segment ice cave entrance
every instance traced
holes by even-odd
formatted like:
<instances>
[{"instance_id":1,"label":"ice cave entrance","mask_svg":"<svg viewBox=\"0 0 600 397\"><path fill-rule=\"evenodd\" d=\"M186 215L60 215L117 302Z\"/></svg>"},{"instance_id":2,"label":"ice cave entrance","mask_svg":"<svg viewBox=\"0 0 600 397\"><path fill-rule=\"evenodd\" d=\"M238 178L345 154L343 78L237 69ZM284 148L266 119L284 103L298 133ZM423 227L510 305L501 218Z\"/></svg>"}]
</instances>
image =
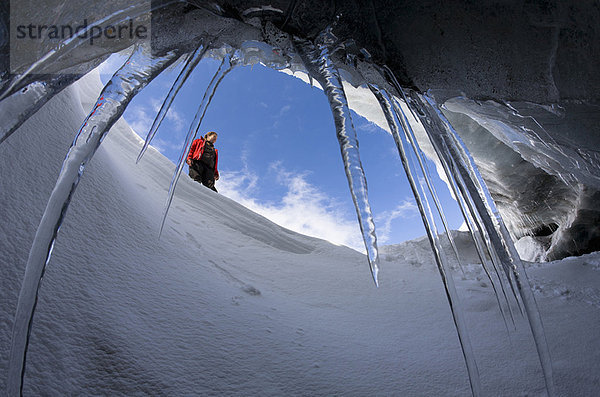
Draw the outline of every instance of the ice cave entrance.
<instances>
[{"instance_id":1,"label":"ice cave entrance","mask_svg":"<svg viewBox=\"0 0 600 397\"><path fill-rule=\"evenodd\" d=\"M436 178L435 168L421 151L422 145L413 130L418 128L419 118L430 125L425 128L449 176L452 169L454 178L450 183L462 188L461 204L478 211L486 228L494 232L486 240L499 280L501 263L509 280L514 277L516 285L511 287L515 299L519 302L514 286L519 289L527 312L549 388L552 384L549 358L538 313L528 286L522 288L518 267L510 268L508 263L520 263L516 252L511 251L502 223L493 223L494 207L482 208L490 197L455 132L431 98L413 93L420 116L371 82L364 92L366 103L380 107L396 141L368 121L351 112L353 99L344 93L341 80L325 51L316 56L314 43L297 42L298 50L312 76L320 81L327 95L309 85L265 68L235 68L223 85L216 89L227 72L222 72L225 61L231 65L228 52L214 72L214 64L207 62L196 68L196 75L172 106L163 129L169 131L153 143L169 158L169 150L177 151L175 143L181 141L188 105L194 107L201 102L185 140L189 140L197 124L201 133L212 130L220 132L221 168L224 181L222 191L245 203L286 215L292 223L300 219L302 223L293 227L284 221L275 222L306 234L325 218L331 218L328 233L339 234L340 225L347 225L350 231L344 244L357 247L353 240L351 214L347 200L336 200L347 192L342 183L347 178L361 226L373 279L377 285L378 255L369 200L373 203L375 219L380 218L380 243L393 243L422 235L415 207L411 202L406 182L396 170L404 169L427 232L450 305L468 370L473 394L479 395L479 377L467 330L468 324L463 317L448 260L444 258L442 241L461 224L456 213L444 218L452 201L447 190L438 188L444 184ZM78 134L61 173L70 173L74 184L57 183L49 202L60 201L66 187L74 190L85 165L120 112L122 101L133 97L145 79L170 64L175 55L168 54L140 68L139 64L148 58L142 49L137 49L113 77L80 130L94 137ZM176 62L171 72L153 82L128 108L125 118L138 134L145 132L178 71ZM13 334L18 336L18 347L12 349L11 388L16 390L21 385L17 379L25 357L20 346L27 346L25 327L32 322L20 321ZM23 291L33 291L28 285L38 284L37 265L45 265L36 258L44 247L41 239L32 249L36 260L29 260ZM36 301L20 299L18 313L33 313ZM399 229L407 233L404 237L393 237L392 220L399 217L404 221ZM214 75L203 94L193 80ZM493 288L507 326L507 316L500 300L499 289ZM175 161L180 162L190 143L185 141ZM223 153L232 153L232 163L223 168ZM427 197L429 191L441 217L436 217ZM362 162L357 155L358 140L353 134L356 127L361 144ZM344 158L345 178L339 165L339 148ZM371 200L367 199L365 174L370 183ZM109 74L115 70L109 61L105 67ZM402 157L402 168L398 166L396 149ZM510 305L505 288L501 288L509 310ZM219 109L203 119L208 108ZM336 130L338 143L328 138ZM449 237L459 265L458 251ZM175 175L170 188L172 193L177 180ZM404 96L403 89L396 84L396 90ZM36 269L29 271L29 263L35 263ZM94 132L97 125L104 126L99 132ZM337 242L327 235L320 235L325 239ZM405 135L398 135L401 127Z\"/></svg>"},{"instance_id":2,"label":"ice cave entrance","mask_svg":"<svg viewBox=\"0 0 600 397\"><path fill-rule=\"evenodd\" d=\"M219 133L217 147L220 152L219 167L222 177L217 184L219 192L282 226L300 233L320 238L364 252L364 247L345 176L330 110L325 96L320 88L310 85L304 74L297 72L294 77L259 64L252 66L236 66L224 79L210 104L198 134L213 130ZM359 137L361 157L367 178L371 203L380 244L396 244L424 236L425 231L390 133L374 122L352 111L353 120ZM219 66L219 61L206 57L200 62L178 95L151 144L176 165L185 135L205 88ZM138 135L144 138L169 88L183 67L183 62L178 62L160 75L132 100L123 117ZM451 229L457 230L464 221L444 182L435 174L435 165L430 162L429 167ZM126 55L114 54L98 68L104 85L126 59ZM356 93L358 100L371 101L370 112L381 112L370 91L365 89Z\"/></svg>"}]
</instances>

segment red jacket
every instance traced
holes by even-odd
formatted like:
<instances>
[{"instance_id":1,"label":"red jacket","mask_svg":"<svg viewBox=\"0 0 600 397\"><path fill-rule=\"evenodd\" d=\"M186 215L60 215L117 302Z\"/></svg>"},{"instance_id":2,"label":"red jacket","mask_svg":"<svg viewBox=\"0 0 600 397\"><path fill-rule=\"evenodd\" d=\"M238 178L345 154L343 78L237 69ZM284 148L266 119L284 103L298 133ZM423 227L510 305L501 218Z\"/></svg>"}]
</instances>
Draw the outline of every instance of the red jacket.
<instances>
[{"instance_id":1,"label":"red jacket","mask_svg":"<svg viewBox=\"0 0 600 397\"><path fill-rule=\"evenodd\" d=\"M187 157L188 161L191 160L200 160L203 153L206 140L202 137L198 139L195 139L192 143L190 150ZM217 169L218 157L218 152L216 148L214 148L215 152L215 160L214 173L217 178L219 174Z\"/></svg>"}]
</instances>

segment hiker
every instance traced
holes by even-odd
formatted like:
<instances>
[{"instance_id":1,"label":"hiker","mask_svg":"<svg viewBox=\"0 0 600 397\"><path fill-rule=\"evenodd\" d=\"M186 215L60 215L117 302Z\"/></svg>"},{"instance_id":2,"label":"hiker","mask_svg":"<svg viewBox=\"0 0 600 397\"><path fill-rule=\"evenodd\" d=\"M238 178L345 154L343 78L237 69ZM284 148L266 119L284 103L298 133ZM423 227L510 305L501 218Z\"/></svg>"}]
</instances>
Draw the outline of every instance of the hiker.
<instances>
[{"instance_id":1,"label":"hiker","mask_svg":"<svg viewBox=\"0 0 600 397\"><path fill-rule=\"evenodd\" d=\"M186 162L189 167L189 175L191 178L216 192L215 181L219 179L219 174L217 169L218 157L218 152L214 145L217 139L217 133L213 131L209 131L205 136L193 141Z\"/></svg>"}]
</instances>

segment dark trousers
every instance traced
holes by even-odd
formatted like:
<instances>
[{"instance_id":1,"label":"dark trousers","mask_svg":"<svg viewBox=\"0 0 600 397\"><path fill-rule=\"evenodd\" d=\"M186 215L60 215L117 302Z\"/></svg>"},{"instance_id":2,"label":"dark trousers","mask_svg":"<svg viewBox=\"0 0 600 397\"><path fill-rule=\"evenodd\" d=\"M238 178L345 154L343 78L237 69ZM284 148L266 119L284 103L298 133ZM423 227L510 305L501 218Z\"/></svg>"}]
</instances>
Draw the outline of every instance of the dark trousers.
<instances>
[{"instance_id":1,"label":"dark trousers","mask_svg":"<svg viewBox=\"0 0 600 397\"><path fill-rule=\"evenodd\" d=\"M211 189L216 192L218 191L215 187L215 177L213 168L200 161L196 160L192 160L192 164L189 168L189 176L196 181Z\"/></svg>"}]
</instances>

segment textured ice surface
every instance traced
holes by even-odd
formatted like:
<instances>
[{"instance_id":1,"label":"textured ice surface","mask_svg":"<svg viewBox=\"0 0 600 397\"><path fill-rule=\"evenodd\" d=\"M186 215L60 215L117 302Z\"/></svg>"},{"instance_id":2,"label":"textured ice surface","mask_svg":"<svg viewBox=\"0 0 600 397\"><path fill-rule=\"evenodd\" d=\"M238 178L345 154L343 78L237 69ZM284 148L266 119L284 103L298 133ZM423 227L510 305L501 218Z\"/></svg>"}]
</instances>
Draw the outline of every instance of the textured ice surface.
<instances>
[{"instance_id":1,"label":"textured ice surface","mask_svg":"<svg viewBox=\"0 0 600 397\"><path fill-rule=\"evenodd\" d=\"M543 120L554 119L554 124L562 118L558 110L533 104L503 104L493 101L478 102L462 97L450 99L444 102L443 108L449 112L464 114L483 127L497 139L517 153L526 161L552 175L556 176L568 184L582 183L591 187L600 188L600 157L594 144L582 146L580 139L551 134L534 116L527 114L532 113L539 118L538 113L545 113ZM583 140L595 139L588 129L583 131L571 131L572 135L579 134L584 134ZM516 107L523 107L529 113L521 114Z\"/></svg>"},{"instance_id":2,"label":"textured ice surface","mask_svg":"<svg viewBox=\"0 0 600 397\"><path fill-rule=\"evenodd\" d=\"M544 251L537 259L552 259L599 250L600 232L595 226L600 220L600 211L598 207L600 176L600 142L598 138L598 127L586 124L585 112L594 112L597 107L585 103L569 104L566 109L546 107L527 103L501 104L492 101L478 102L459 97L447 100L443 106L444 112L460 134L472 154L507 225L515 240L530 235ZM573 113L583 115L581 121L573 117Z\"/></svg>"}]
</instances>

